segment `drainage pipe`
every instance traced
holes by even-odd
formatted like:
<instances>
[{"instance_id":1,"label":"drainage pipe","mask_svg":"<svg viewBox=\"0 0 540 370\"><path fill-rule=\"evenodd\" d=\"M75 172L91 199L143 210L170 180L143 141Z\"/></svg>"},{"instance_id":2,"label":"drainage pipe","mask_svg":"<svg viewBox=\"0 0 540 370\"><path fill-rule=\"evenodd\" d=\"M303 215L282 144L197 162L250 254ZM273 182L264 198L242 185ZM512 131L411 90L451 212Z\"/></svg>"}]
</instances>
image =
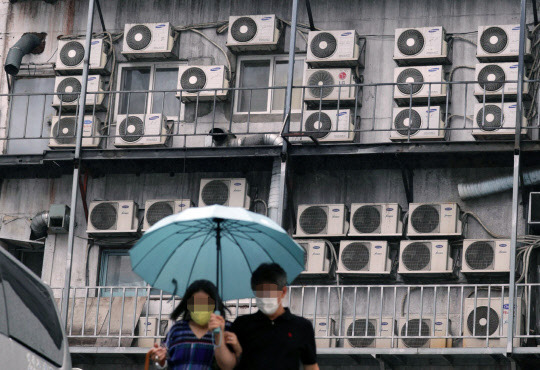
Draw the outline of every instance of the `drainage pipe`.
<instances>
[{"instance_id":1,"label":"drainage pipe","mask_svg":"<svg viewBox=\"0 0 540 370\"><path fill-rule=\"evenodd\" d=\"M11 75L17 75L19 71L21 62L23 57L34 49L41 44L42 40L41 38L34 34L27 33L22 36L17 42L17 43L10 48L7 56L5 62L4 68L6 72Z\"/></svg>"},{"instance_id":2,"label":"drainage pipe","mask_svg":"<svg viewBox=\"0 0 540 370\"><path fill-rule=\"evenodd\" d=\"M458 184L458 192L460 197L462 200L476 198L511 190L513 187L513 176L511 175L501 177L473 183L464 183ZM523 181L525 186L540 184L540 169L535 169L523 173Z\"/></svg>"}]
</instances>

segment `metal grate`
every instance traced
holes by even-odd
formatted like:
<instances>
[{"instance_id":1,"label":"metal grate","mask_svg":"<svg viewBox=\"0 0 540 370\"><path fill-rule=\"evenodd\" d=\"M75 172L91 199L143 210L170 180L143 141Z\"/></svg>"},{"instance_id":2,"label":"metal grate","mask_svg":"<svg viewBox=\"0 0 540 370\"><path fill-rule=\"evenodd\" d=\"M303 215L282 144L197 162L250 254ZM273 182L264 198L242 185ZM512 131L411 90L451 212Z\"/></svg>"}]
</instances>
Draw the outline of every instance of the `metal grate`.
<instances>
[{"instance_id":1,"label":"metal grate","mask_svg":"<svg viewBox=\"0 0 540 370\"><path fill-rule=\"evenodd\" d=\"M352 322L348 327L346 336L363 337L374 337L376 334L376 330L375 326L372 321L368 321L366 326L366 319L357 319L354 323L354 333L353 330L353 326ZM347 338L347 340L351 346L355 347L362 348L368 347L374 343L375 338Z\"/></svg>"},{"instance_id":2,"label":"metal grate","mask_svg":"<svg viewBox=\"0 0 540 370\"><path fill-rule=\"evenodd\" d=\"M416 94L421 90L423 86L422 84L424 81L422 73L416 68L407 68L399 74L397 79L397 83L402 84L407 84L405 85L397 85L400 92L404 94ZM419 83L412 85L406 85L409 83Z\"/></svg>"},{"instance_id":3,"label":"metal grate","mask_svg":"<svg viewBox=\"0 0 540 370\"><path fill-rule=\"evenodd\" d=\"M494 257L493 242L480 241L476 241L471 244L467 248L465 252L465 260L467 264L471 269L476 270L483 270L488 268L492 266L494 261Z\"/></svg>"},{"instance_id":4,"label":"metal grate","mask_svg":"<svg viewBox=\"0 0 540 370\"><path fill-rule=\"evenodd\" d=\"M302 230L307 234L318 234L322 233L326 230L328 223L328 217L327 213L323 207L317 206L310 206L303 211L300 216L299 221L299 225Z\"/></svg>"},{"instance_id":5,"label":"metal grate","mask_svg":"<svg viewBox=\"0 0 540 370\"><path fill-rule=\"evenodd\" d=\"M326 85L335 85L335 81L331 74L327 71L323 70L319 70L311 75L308 80L308 86L315 86L309 88L310 93L313 97L320 98L325 98L330 95L334 91L334 87Z\"/></svg>"},{"instance_id":6,"label":"metal grate","mask_svg":"<svg viewBox=\"0 0 540 370\"><path fill-rule=\"evenodd\" d=\"M420 319L411 319L408 321L408 325L404 324L401 329L401 336L420 337L418 338L406 338L402 339L403 343L410 348L419 348L425 346L428 342L430 338L419 338L421 337L430 335L429 325L423 319L420 324Z\"/></svg>"},{"instance_id":7,"label":"metal grate","mask_svg":"<svg viewBox=\"0 0 540 370\"><path fill-rule=\"evenodd\" d=\"M127 142L133 142L137 141L144 136L144 123L139 117L135 116L130 116L123 119L120 124L119 129L119 133L122 139Z\"/></svg>"},{"instance_id":8,"label":"metal grate","mask_svg":"<svg viewBox=\"0 0 540 370\"><path fill-rule=\"evenodd\" d=\"M357 271L366 270L369 265L370 257L370 246L366 243L358 242L354 242L344 247L340 254L342 263L345 268L350 271Z\"/></svg>"},{"instance_id":9,"label":"metal grate","mask_svg":"<svg viewBox=\"0 0 540 370\"><path fill-rule=\"evenodd\" d=\"M231 27L231 34L234 39L238 42L247 42L253 39L257 32L257 24L252 18L248 17L241 17L234 21Z\"/></svg>"},{"instance_id":10,"label":"metal grate","mask_svg":"<svg viewBox=\"0 0 540 370\"><path fill-rule=\"evenodd\" d=\"M323 58L327 58L331 56L335 53L337 46L337 41L335 37L331 33L325 32L321 32L316 35L312 40L310 45L310 49L312 53L315 57L323 59Z\"/></svg>"},{"instance_id":11,"label":"metal grate","mask_svg":"<svg viewBox=\"0 0 540 370\"><path fill-rule=\"evenodd\" d=\"M152 32L147 26L143 25L134 25L128 32L126 36L126 42L129 47L133 50L141 50L147 47L150 43L152 39Z\"/></svg>"},{"instance_id":12,"label":"metal grate","mask_svg":"<svg viewBox=\"0 0 540 370\"><path fill-rule=\"evenodd\" d=\"M52 131L54 136L54 140L60 144L68 145L71 144L75 144L76 136L75 128L77 123L76 121L76 117L65 117L58 120L53 127Z\"/></svg>"},{"instance_id":13,"label":"metal grate","mask_svg":"<svg viewBox=\"0 0 540 370\"><path fill-rule=\"evenodd\" d=\"M480 306L476 308L476 316L475 314L475 310L472 310L469 314L467 318L467 326L471 335L474 333L474 336L490 336L495 333L499 326L499 316L497 312L489 306L489 323L488 320L488 306Z\"/></svg>"},{"instance_id":14,"label":"metal grate","mask_svg":"<svg viewBox=\"0 0 540 370\"><path fill-rule=\"evenodd\" d=\"M372 233L376 231L380 228L381 222L381 215L378 206L365 205L360 207L354 212L352 220L353 225L356 230L361 233Z\"/></svg>"},{"instance_id":15,"label":"metal grate","mask_svg":"<svg viewBox=\"0 0 540 370\"><path fill-rule=\"evenodd\" d=\"M332 128L332 122L330 117L326 113L322 112L317 112L312 114L305 120L305 130L306 134L313 137L317 139L322 139L328 135Z\"/></svg>"},{"instance_id":16,"label":"metal grate","mask_svg":"<svg viewBox=\"0 0 540 370\"><path fill-rule=\"evenodd\" d=\"M508 38L506 32L502 28L498 27L488 27L482 34L480 40L480 44L483 50L488 53L499 53L503 51L506 47L508 43Z\"/></svg>"},{"instance_id":17,"label":"metal grate","mask_svg":"<svg viewBox=\"0 0 540 370\"><path fill-rule=\"evenodd\" d=\"M429 246L425 243L419 242L413 242L405 247L402 253L401 257L403 265L410 271L420 271L425 269L429 266L431 258L431 250Z\"/></svg>"},{"instance_id":18,"label":"metal grate","mask_svg":"<svg viewBox=\"0 0 540 370\"><path fill-rule=\"evenodd\" d=\"M479 128L485 131L495 131L501 128L503 124L503 116L501 108L496 105L490 104L489 105L485 105L485 109L481 108L478 112L476 117L476 121Z\"/></svg>"},{"instance_id":19,"label":"metal grate","mask_svg":"<svg viewBox=\"0 0 540 370\"><path fill-rule=\"evenodd\" d=\"M404 136L417 134L418 130L422 124L422 120L419 113L415 110L411 109L406 109L408 110L403 110L398 113L394 121L394 125L398 133Z\"/></svg>"},{"instance_id":20,"label":"metal grate","mask_svg":"<svg viewBox=\"0 0 540 370\"><path fill-rule=\"evenodd\" d=\"M117 218L117 208L116 203L98 203L92 210L90 216L90 220L93 227L98 230L108 230L116 226Z\"/></svg>"},{"instance_id":21,"label":"metal grate","mask_svg":"<svg viewBox=\"0 0 540 370\"><path fill-rule=\"evenodd\" d=\"M64 79L58 84L56 92L59 93L58 97L62 102L69 103L74 102L78 97L81 90L81 82L77 78L73 77L69 77ZM65 94L68 93L73 93L75 94Z\"/></svg>"},{"instance_id":22,"label":"metal grate","mask_svg":"<svg viewBox=\"0 0 540 370\"><path fill-rule=\"evenodd\" d=\"M205 205L216 205L214 204L222 205L226 205L229 199L229 187L224 181L218 180L213 180L205 184L201 192L201 197Z\"/></svg>"},{"instance_id":23,"label":"metal grate","mask_svg":"<svg viewBox=\"0 0 540 370\"><path fill-rule=\"evenodd\" d=\"M421 205L413 210L410 218L412 227L414 228L414 230L420 233L430 233L435 231L439 227L440 221L440 216L436 206L434 205Z\"/></svg>"},{"instance_id":24,"label":"metal grate","mask_svg":"<svg viewBox=\"0 0 540 370\"><path fill-rule=\"evenodd\" d=\"M163 202L158 202L151 204L146 212L146 217L147 223L151 226L153 225L162 219L174 213L174 209L170 202L161 201Z\"/></svg>"},{"instance_id":25,"label":"metal grate","mask_svg":"<svg viewBox=\"0 0 540 370\"><path fill-rule=\"evenodd\" d=\"M478 83L484 90L489 91L496 91L502 88L504 84L505 80L505 74L503 68L497 65L491 64L482 68L478 74Z\"/></svg>"},{"instance_id":26,"label":"metal grate","mask_svg":"<svg viewBox=\"0 0 540 370\"><path fill-rule=\"evenodd\" d=\"M196 92L196 91L204 88L206 84L206 75L204 71L200 68L196 67L193 67L186 70L182 73L181 80L181 87L187 91L187 92L192 93Z\"/></svg>"},{"instance_id":27,"label":"metal grate","mask_svg":"<svg viewBox=\"0 0 540 370\"><path fill-rule=\"evenodd\" d=\"M60 59L63 64L67 66L72 67L79 65L83 61L84 57L84 49L83 45L79 42L75 41L72 41L65 44L60 51Z\"/></svg>"},{"instance_id":28,"label":"metal grate","mask_svg":"<svg viewBox=\"0 0 540 370\"><path fill-rule=\"evenodd\" d=\"M421 52L424 46L425 42L423 35L417 30L411 29L403 32L399 37L397 42L398 50L403 54L408 56L412 56L417 54Z\"/></svg>"}]
</instances>

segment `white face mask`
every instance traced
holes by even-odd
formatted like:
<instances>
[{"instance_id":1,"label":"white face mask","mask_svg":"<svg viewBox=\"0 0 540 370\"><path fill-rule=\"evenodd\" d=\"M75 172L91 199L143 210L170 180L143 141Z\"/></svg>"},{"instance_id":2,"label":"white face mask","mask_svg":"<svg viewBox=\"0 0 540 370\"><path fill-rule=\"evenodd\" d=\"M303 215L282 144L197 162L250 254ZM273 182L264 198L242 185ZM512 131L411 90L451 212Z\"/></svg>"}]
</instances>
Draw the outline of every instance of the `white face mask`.
<instances>
[{"instance_id":1,"label":"white face mask","mask_svg":"<svg viewBox=\"0 0 540 370\"><path fill-rule=\"evenodd\" d=\"M262 298L256 297L256 304L259 310L268 316L272 315L278 310L279 306L278 298Z\"/></svg>"}]
</instances>

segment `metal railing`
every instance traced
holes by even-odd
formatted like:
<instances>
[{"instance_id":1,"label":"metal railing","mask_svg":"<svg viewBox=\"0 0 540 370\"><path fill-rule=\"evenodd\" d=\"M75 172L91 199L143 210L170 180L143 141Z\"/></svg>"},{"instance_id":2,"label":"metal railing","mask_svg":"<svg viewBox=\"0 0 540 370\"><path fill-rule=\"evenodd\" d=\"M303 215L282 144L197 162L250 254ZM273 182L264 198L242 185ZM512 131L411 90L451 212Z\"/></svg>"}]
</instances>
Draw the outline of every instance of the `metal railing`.
<instances>
[{"instance_id":1,"label":"metal railing","mask_svg":"<svg viewBox=\"0 0 540 370\"><path fill-rule=\"evenodd\" d=\"M435 348L439 351L452 348L505 348L508 338L513 337L514 347L535 349L537 341L540 337L534 319L540 284L516 284L516 315L512 337L507 331L508 322L512 319L508 314L508 284L445 284L441 285L325 285L291 286L284 303L294 313L309 319L313 323L318 350L327 351L353 350L377 352L384 349ZM71 289L68 322L66 330L72 346L130 346L149 347L156 341L161 341L173 323L169 317L180 299L146 287L82 287ZM237 316L256 312L255 300L245 299L226 302L228 308L227 319L233 321ZM53 289L55 297L62 297L62 288Z\"/></svg>"}]
</instances>

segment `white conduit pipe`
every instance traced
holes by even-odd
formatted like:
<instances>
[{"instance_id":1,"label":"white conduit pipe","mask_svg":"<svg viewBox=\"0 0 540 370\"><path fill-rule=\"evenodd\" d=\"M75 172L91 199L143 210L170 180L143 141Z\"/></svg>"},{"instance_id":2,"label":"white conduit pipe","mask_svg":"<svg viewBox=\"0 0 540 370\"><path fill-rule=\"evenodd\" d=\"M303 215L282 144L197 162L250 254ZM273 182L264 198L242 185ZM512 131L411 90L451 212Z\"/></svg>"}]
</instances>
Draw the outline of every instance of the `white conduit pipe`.
<instances>
[{"instance_id":1,"label":"white conduit pipe","mask_svg":"<svg viewBox=\"0 0 540 370\"><path fill-rule=\"evenodd\" d=\"M513 179L512 175L496 178L474 183L463 184L458 184L458 191L460 198L464 200L467 199L476 198L511 190L513 185ZM535 169L523 173L523 181L525 186L540 184L540 169Z\"/></svg>"},{"instance_id":2,"label":"white conduit pipe","mask_svg":"<svg viewBox=\"0 0 540 370\"><path fill-rule=\"evenodd\" d=\"M281 165L281 158L278 157L274 159L272 171L271 183L270 187L268 207L268 217L277 222L277 215L279 204L279 198L280 190L279 183L280 185Z\"/></svg>"}]
</instances>

